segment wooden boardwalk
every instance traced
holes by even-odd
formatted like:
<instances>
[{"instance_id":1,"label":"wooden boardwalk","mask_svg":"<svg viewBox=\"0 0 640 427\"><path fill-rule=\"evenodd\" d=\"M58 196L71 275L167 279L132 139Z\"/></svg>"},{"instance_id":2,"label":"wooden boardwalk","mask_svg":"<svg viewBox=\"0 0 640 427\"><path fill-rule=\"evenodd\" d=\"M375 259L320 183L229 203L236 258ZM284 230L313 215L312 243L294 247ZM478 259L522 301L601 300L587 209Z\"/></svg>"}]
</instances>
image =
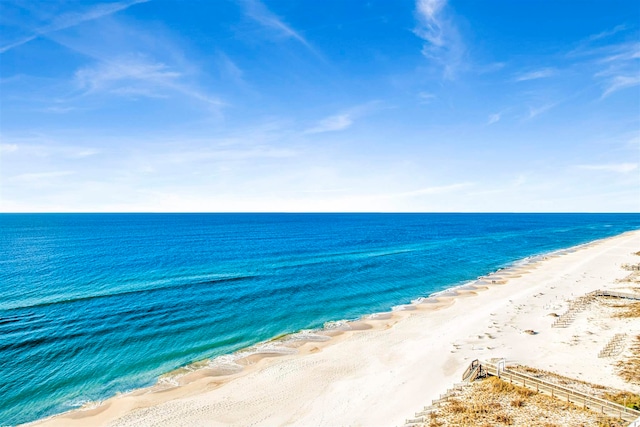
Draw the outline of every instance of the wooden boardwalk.
<instances>
[{"instance_id":1,"label":"wooden boardwalk","mask_svg":"<svg viewBox=\"0 0 640 427\"><path fill-rule=\"evenodd\" d=\"M600 296L613 297L625 299L636 300L640 300L640 294L637 294L621 292L608 290L597 290L592 293L596 296Z\"/></svg>"},{"instance_id":2,"label":"wooden boardwalk","mask_svg":"<svg viewBox=\"0 0 640 427\"><path fill-rule=\"evenodd\" d=\"M405 427L415 427L428 422L430 414L435 411L453 395L475 379L488 376L495 376L506 382L530 389L535 391L595 412L604 415L614 418L618 418L630 423L629 427L640 427L640 411L635 410L595 396L575 390L518 372L506 369L504 360L497 364L482 362L476 359L469 366L463 375L463 383L456 384L453 388L432 401L431 405L425 406L423 410L415 414L415 418L405 420Z\"/></svg>"},{"instance_id":3,"label":"wooden boardwalk","mask_svg":"<svg viewBox=\"0 0 640 427\"><path fill-rule=\"evenodd\" d=\"M529 375L507 369L503 365L497 365L490 363L479 363L484 375L496 376L505 381L522 386L564 401L569 402L581 407L613 417L622 419L631 422L635 421L640 415L640 411L635 410L598 397L533 377Z\"/></svg>"},{"instance_id":4,"label":"wooden boardwalk","mask_svg":"<svg viewBox=\"0 0 640 427\"><path fill-rule=\"evenodd\" d=\"M462 377L463 383L456 384L453 388L432 401L431 405L425 406L423 410L415 414L416 418L405 420L405 427L412 427L423 425L428 422L430 413L434 412L454 394L476 379L488 376L495 376L512 384L531 389L550 396L613 418L618 418L630 423L628 427L640 427L640 411L632 409L598 397L584 393L525 374L507 369L504 362L496 364L480 361L476 359L466 369ZM598 297L610 297L640 301L640 294L629 293L607 290L596 290L577 299L570 304L568 311L558 318L552 327L566 327L574 320L576 315L583 310ZM616 334L600 353L598 357L609 357L620 352L624 346L625 334Z\"/></svg>"}]
</instances>

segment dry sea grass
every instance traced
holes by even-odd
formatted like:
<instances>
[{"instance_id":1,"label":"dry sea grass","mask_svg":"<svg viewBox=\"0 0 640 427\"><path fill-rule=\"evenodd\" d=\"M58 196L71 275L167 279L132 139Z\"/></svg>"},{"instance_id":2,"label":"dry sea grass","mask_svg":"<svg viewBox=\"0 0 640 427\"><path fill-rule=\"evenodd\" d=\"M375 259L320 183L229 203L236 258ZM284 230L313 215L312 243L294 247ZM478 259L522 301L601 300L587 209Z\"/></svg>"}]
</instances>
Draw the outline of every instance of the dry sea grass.
<instances>
[{"instance_id":1,"label":"dry sea grass","mask_svg":"<svg viewBox=\"0 0 640 427\"><path fill-rule=\"evenodd\" d=\"M617 318L633 318L640 317L640 302L632 302L628 300L621 299L613 297L602 297L600 300L603 305L607 307L616 309L612 316L612 317Z\"/></svg>"},{"instance_id":2,"label":"dry sea grass","mask_svg":"<svg viewBox=\"0 0 640 427\"><path fill-rule=\"evenodd\" d=\"M640 302L634 302L634 303L623 305L614 305L613 307L624 309L616 313L614 316L618 318L635 318L640 317Z\"/></svg>"},{"instance_id":3,"label":"dry sea grass","mask_svg":"<svg viewBox=\"0 0 640 427\"><path fill-rule=\"evenodd\" d=\"M627 276L621 279L617 279L616 282L621 283L640 283L640 271L635 271L633 272Z\"/></svg>"},{"instance_id":4,"label":"dry sea grass","mask_svg":"<svg viewBox=\"0 0 640 427\"><path fill-rule=\"evenodd\" d=\"M597 395L601 395L603 390L607 390L605 386L599 385L576 379L567 377L548 371L523 365L514 365L509 367L509 369L519 372L525 373L537 378L539 378L561 385L575 388L577 386L581 386L589 390L587 392Z\"/></svg>"},{"instance_id":5,"label":"dry sea grass","mask_svg":"<svg viewBox=\"0 0 640 427\"><path fill-rule=\"evenodd\" d=\"M616 280L617 282L622 283L626 282L631 283L640 283L640 263L636 264L625 264L621 265L621 269L632 272L624 278Z\"/></svg>"},{"instance_id":6,"label":"dry sea grass","mask_svg":"<svg viewBox=\"0 0 640 427\"><path fill-rule=\"evenodd\" d=\"M640 410L640 395L629 392L619 392L617 393L605 393L605 397L606 399L619 404L636 410Z\"/></svg>"},{"instance_id":7,"label":"dry sea grass","mask_svg":"<svg viewBox=\"0 0 640 427\"><path fill-rule=\"evenodd\" d=\"M599 414L535 392L531 390L511 384L493 376L484 380L475 382L449 399L449 401L432 413L423 426L435 427L448 426L472 427L523 425L534 427L589 426L598 427L602 426L621 427L626 424L611 418L602 418Z\"/></svg>"},{"instance_id":8,"label":"dry sea grass","mask_svg":"<svg viewBox=\"0 0 640 427\"><path fill-rule=\"evenodd\" d=\"M616 363L617 374L626 381L635 384L640 384L640 335L636 336L630 349L632 355L625 359Z\"/></svg>"}]
</instances>

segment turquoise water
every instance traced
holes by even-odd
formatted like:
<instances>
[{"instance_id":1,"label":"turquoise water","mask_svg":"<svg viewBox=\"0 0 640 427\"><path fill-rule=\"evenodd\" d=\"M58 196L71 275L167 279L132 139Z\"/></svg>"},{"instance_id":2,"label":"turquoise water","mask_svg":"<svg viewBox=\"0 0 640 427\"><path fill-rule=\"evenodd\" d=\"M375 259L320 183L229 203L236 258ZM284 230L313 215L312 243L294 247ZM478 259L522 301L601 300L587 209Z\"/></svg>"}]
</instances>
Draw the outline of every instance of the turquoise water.
<instances>
[{"instance_id":1,"label":"turquoise water","mask_svg":"<svg viewBox=\"0 0 640 427\"><path fill-rule=\"evenodd\" d=\"M0 425L21 423L75 408L83 403L154 383L159 375L194 361L229 353L281 334L320 327L327 321L352 318L381 311L494 271L520 259L640 228L639 214L45 214L2 214L0 222Z\"/></svg>"}]
</instances>

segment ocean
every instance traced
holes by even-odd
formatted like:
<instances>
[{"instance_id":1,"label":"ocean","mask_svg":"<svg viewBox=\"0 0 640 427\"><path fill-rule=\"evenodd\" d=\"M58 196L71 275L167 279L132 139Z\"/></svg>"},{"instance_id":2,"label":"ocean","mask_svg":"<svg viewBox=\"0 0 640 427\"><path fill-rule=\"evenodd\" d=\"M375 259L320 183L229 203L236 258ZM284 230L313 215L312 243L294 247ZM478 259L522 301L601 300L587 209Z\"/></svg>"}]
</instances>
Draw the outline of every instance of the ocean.
<instances>
[{"instance_id":1,"label":"ocean","mask_svg":"<svg viewBox=\"0 0 640 427\"><path fill-rule=\"evenodd\" d=\"M471 280L527 258L640 228L639 214L1 214L0 225L0 425L23 423L155 383L161 375L189 363L230 353L284 334L321 327L329 322L381 312Z\"/></svg>"}]
</instances>

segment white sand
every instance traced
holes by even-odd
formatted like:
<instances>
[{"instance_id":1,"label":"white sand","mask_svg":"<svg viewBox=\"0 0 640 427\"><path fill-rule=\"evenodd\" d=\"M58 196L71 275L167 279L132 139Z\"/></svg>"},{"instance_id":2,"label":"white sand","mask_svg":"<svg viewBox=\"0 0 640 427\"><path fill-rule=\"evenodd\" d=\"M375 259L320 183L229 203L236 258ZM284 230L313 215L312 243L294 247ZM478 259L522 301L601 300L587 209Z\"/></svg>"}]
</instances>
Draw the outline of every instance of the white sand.
<instances>
[{"instance_id":1,"label":"white sand","mask_svg":"<svg viewBox=\"0 0 640 427\"><path fill-rule=\"evenodd\" d=\"M213 371L202 370L180 378L182 385L164 390L158 386L109 399L96 409L75 411L35 423L50 426L127 425L143 426L302 425L326 426L349 425L384 426L400 425L454 383L461 381L461 375L471 360L504 357L510 362L525 364L598 384L640 392L640 387L627 384L614 373L611 358L598 358L598 353L615 333L626 332L631 336L640 330L639 319L611 319L596 309L583 311L568 328L550 328L555 318L548 316L553 312L561 314L567 310L567 301L596 289L617 289L625 286L615 280L628 275L619 265L640 262L640 257L631 253L640 251L640 230L587 245L515 270L503 271L488 280L497 282L481 292L440 299L441 304L420 304L416 310L395 312L385 319L368 320L355 326L373 328L343 333L324 343L310 342L298 348L298 354L278 357L250 357L244 371L230 376L215 376ZM536 336L523 333L529 329L536 331Z\"/></svg>"}]
</instances>

